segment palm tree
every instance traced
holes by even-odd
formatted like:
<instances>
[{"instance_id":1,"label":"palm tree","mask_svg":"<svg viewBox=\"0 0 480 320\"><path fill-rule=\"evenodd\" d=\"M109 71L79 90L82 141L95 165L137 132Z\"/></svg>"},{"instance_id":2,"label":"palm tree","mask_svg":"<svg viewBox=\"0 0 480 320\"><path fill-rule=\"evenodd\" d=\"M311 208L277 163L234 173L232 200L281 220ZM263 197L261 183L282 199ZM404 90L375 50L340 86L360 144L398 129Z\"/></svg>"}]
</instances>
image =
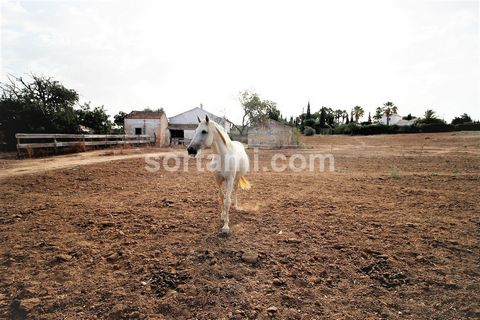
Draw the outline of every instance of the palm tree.
<instances>
[{"instance_id":1,"label":"palm tree","mask_svg":"<svg viewBox=\"0 0 480 320\"><path fill-rule=\"evenodd\" d=\"M389 125L391 115L396 114L398 109L397 106L394 105L393 102L387 101L389 102L384 103L383 112L387 118L387 125Z\"/></svg>"},{"instance_id":2,"label":"palm tree","mask_svg":"<svg viewBox=\"0 0 480 320\"><path fill-rule=\"evenodd\" d=\"M360 106L355 106L353 110L353 113L355 118L355 122L358 123L359 118L363 117L364 113L364 109Z\"/></svg>"},{"instance_id":3,"label":"palm tree","mask_svg":"<svg viewBox=\"0 0 480 320\"><path fill-rule=\"evenodd\" d=\"M375 116L374 114L373 119L377 122L382 118L383 110L383 108L379 107L377 107L376 109Z\"/></svg>"},{"instance_id":4,"label":"palm tree","mask_svg":"<svg viewBox=\"0 0 480 320\"><path fill-rule=\"evenodd\" d=\"M343 111L339 109L335 110L335 117L337 124L340 124L340 118L342 117L343 113Z\"/></svg>"},{"instance_id":5,"label":"palm tree","mask_svg":"<svg viewBox=\"0 0 480 320\"><path fill-rule=\"evenodd\" d=\"M435 119L437 119L436 113L432 109L428 109L425 111L424 118L425 122L430 122Z\"/></svg>"},{"instance_id":6,"label":"palm tree","mask_svg":"<svg viewBox=\"0 0 480 320\"><path fill-rule=\"evenodd\" d=\"M348 118L349 116L347 111L345 110L343 110L342 117L343 123L347 123Z\"/></svg>"}]
</instances>

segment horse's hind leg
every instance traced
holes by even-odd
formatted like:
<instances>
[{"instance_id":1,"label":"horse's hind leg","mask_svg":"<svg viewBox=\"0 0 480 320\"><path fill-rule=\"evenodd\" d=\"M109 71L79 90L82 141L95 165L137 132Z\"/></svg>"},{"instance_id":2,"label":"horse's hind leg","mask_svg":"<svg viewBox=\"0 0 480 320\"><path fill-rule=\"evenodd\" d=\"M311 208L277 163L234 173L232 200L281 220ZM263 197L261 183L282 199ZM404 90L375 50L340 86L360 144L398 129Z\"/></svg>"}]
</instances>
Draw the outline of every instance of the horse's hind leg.
<instances>
[{"instance_id":1,"label":"horse's hind leg","mask_svg":"<svg viewBox=\"0 0 480 320\"><path fill-rule=\"evenodd\" d=\"M238 209L238 196L237 198L238 192L239 182L239 178L235 178L234 184L233 187L233 207L236 209Z\"/></svg>"},{"instance_id":2,"label":"horse's hind leg","mask_svg":"<svg viewBox=\"0 0 480 320\"><path fill-rule=\"evenodd\" d=\"M234 179L235 178L231 177L226 179L226 185L225 206L225 215L224 224L222 228L222 232L225 233L229 233L230 229L228 225L229 221L229 211L231 203L231 196L233 189Z\"/></svg>"}]
</instances>

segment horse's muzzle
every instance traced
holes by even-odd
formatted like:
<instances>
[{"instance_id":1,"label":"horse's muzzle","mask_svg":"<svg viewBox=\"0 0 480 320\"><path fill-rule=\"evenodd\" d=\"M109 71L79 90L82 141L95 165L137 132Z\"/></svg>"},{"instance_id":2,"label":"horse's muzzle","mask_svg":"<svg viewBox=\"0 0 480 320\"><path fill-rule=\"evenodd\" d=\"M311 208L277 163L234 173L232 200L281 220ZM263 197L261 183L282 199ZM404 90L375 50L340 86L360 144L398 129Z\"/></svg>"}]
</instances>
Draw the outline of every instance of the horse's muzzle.
<instances>
[{"instance_id":1,"label":"horse's muzzle","mask_svg":"<svg viewBox=\"0 0 480 320\"><path fill-rule=\"evenodd\" d=\"M197 149L194 148L190 146L190 147L187 148L187 151L189 155L196 155L197 153Z\"/></svg>"}]
</instances>

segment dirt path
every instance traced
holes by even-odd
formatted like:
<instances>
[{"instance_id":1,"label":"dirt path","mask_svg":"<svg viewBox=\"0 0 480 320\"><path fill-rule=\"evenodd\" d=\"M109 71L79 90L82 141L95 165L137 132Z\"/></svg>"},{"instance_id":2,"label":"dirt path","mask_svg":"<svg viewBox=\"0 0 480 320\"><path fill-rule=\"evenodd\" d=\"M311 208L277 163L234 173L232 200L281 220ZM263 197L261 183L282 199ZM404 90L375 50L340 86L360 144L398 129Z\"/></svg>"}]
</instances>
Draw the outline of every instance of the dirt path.
<instances>
[{"instance_id":1,"label":"dirt path","mask_svg":"<svg viewBox=\"0 0 480 320\"><path fill-rule=\"evenodd\" d=\"M7 177L44 172L52 170L64 169L79 166L115 161L147 157L155 157L162 156L173 153L180 155L185 154L185 151L177 149L172 149L171 151L151 152L143 152L148 150L136 149L130 152L136 152L138 153L122 154L120 150L109 150L95 151L73 154L51 157L38 159L8 160L2 162L2 169L0 172L0 179Z\"/></svg>"}]
</instances>

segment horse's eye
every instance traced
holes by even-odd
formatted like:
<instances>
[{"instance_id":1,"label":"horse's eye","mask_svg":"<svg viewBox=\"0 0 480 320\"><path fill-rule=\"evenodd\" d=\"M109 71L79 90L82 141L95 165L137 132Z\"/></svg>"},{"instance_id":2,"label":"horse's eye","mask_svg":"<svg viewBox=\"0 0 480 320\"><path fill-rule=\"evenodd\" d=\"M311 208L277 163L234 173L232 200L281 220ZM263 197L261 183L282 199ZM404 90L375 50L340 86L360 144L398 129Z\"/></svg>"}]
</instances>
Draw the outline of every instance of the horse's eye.
<instances>
[{"instance_id":1,"label":"horse's eye","mask_svg":"<svg viewBox=\"0 0 480 320\"><path fill-rule=\"evenodd\" d=\"M202 130L201 133L203 134L207 134L207 131L206 130Z\"/></svg>"}]
</instances>

